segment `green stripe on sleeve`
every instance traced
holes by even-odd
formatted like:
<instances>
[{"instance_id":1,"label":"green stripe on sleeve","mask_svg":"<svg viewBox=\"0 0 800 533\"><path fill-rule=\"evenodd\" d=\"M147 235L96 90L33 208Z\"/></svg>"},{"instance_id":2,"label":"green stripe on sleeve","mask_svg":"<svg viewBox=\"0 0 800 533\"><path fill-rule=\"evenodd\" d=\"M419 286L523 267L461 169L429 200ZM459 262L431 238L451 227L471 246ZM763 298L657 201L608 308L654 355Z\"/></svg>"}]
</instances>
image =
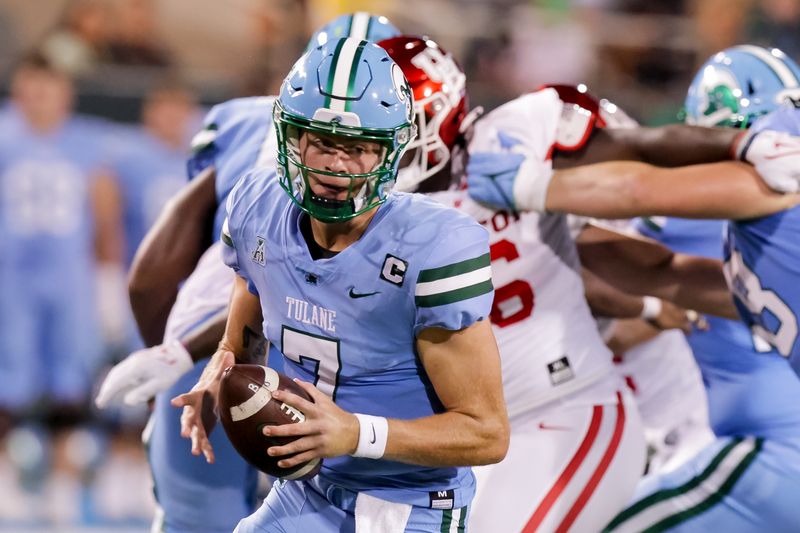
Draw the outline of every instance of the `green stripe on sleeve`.
<instances>
[{"instance_id":1,"label":"green stripe on sleeve","mask_svg":"<svg viewBox=\"0 0 800 533\"><path fill-rule=\"evenodd\" d=\"M490 266L490 254L487 253L481 256L441 267L421 271L418 277L418 283L422 283L434 281L466 273L486 267Z\"/></svg>"}]
</instances>

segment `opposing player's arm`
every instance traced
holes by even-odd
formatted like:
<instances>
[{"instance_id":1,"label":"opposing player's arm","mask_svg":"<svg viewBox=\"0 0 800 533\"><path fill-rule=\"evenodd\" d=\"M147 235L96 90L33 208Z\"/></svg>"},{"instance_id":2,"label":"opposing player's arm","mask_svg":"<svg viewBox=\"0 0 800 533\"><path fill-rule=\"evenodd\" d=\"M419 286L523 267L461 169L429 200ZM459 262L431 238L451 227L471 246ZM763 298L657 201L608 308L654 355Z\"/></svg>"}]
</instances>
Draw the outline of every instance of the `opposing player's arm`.
<instances>
[{"instance_id":1,"label":"opposing player's arm","mask_svg":"<svg viewBox=\"0 0 800 533\"><path fill-rule=\"evenodd\" d=\"M545 207L548 211L566 212L601 218L626 218L649 215L662 215L689 218L745 219L765 216L800 204L800 194L780 194L770 189L751 166L736 162L724 162L673 168L656 167L645 163L626 161L618 161L583 166L555 171L546 190Z\"/></svg>"},{"instance_id":2,"label":"opposing player's arm","mask_svg":"<svg viewBox=\"0 0 800 533\"><path fill-rule=\"evenodd\" d=\"M637 346L657 336L661 331L648 322L640 319L621 319L614 322L611 327L611 333L606 343L609 348L615 355L622 356L628 351Z\"/></svg>"},{"instance_id":3,"label":"opposing player's arm","mask_svg":"<svg viewBox=\"0 0 800 533\"><path fill-rule=\"evenodd\" d=\"M609 136L613 144L624 146L633 153L632 159L656 165L669 167L716 162L733 159L735 154L733 147L740 132L730 128L710 128L677 124L653 128L649 127L605 129L603 133Z\"/></svg>"},{"instance_id":4,"label":"opposing player's arm","mask_svg":"<svg viewBox=\"0 0 800 533\"><path fill-rule=\"evenodd\" d=\"M586 299L594 316L610 318L630 318L639 317L643 309L642 297L628 294L623 292L606 282L590 270L583 268L581 274Z\"/></svg>"},{"instance_id":5,"label":"opposing player's arm","mask_svg":"<svg viewBox=\"0 0 800 533\"><path fill-rule=\"evenodd\" d=\"M160 343L163 337L168 315L177 295L179 283L192 272L200 256L210 244L211 227L217 204L215 193L215 167L208 167L201 174L186 185L165 207L139 247L133 261L129 278L129 292L133 313L142 336L148 346Z\"/></svg>"},{"instance_id":6,"label":"opposing player's arm","mask_svg":"<svg viewBox=\"0 0 800 533\"><path fill-rule=\"evenodd\" d=\"M575 151L557 151L553 159L553 168L560 169L615 160L628 160L645 162L654 165L670 167L714 162L728 160L734 157L733 147L740 132L729 128L711 128L683 125L670 125L656 128L645 127L627 128L598 128L593 131L591 139L582 149Z\"/></svg>"},{"instance_id":7,"label":"opposing player's arm","mask_svg":"<svg viewBox=\"0 0 800 533\"><path fill-rule=\"evenodd\" d=\"M644 295L649 294L672 302L684 308L728 318L739 318L723 273L721 261L674 253L655 241L643 238L637 238L605 228L589 225L579 236L576 242L583 266L607 282L628 293Z\"/></svg>"}]
</instances>

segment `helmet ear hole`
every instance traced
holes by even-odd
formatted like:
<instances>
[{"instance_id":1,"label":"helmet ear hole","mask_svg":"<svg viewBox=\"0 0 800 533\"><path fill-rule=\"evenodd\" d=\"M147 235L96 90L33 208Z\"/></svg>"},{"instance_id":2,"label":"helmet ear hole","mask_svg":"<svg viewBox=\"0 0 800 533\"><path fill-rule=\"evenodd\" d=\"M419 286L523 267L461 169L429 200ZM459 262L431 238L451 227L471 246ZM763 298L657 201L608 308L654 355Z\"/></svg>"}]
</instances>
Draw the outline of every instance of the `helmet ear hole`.
<instances>
[{"instance_id":1,"label":"helmet ear hole","mask_svg":"<svg viewBox=\"0 0 800 533\"><path fill-rule=\"evenodd\" d=\"M747 92L748 96L752 96L755 92L755 91L752 80L748 80L747 83Z\"/></svg>"}]
</instances>

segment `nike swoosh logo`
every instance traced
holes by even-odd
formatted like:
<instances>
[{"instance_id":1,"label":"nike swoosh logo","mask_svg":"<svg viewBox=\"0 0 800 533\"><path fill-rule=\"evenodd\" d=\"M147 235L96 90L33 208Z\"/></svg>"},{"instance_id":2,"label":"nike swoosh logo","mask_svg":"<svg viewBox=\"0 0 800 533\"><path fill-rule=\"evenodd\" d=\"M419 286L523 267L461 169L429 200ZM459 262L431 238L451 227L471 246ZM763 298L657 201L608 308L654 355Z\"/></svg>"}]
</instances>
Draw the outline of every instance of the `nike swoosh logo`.
<instances>
[{"instance_id":1,"label":"nike swoosh logo","mask_svg":"<svg viewBox=\"0 0 800 533\"><path fill-rule=\"evenodd\" d=\"M367 293L358 293L354 292L354 287L350 287L349 292L349 296L354 299L367 297L370 296L381 293L380 292L380 291L371 292Z\"/></svg>"},{"instance_id":2,"label":"nike swoosh logo","mask_svg":"<svg viewBox=\"0 0 800 533\"><path fill-rule=\"evenodd\" d=\"M374 444L376 441L376 435L375 431L374 426L375 425L371 424L372 434L372 439L370 440L370 444Z\"/></svg>"}]
</instances>

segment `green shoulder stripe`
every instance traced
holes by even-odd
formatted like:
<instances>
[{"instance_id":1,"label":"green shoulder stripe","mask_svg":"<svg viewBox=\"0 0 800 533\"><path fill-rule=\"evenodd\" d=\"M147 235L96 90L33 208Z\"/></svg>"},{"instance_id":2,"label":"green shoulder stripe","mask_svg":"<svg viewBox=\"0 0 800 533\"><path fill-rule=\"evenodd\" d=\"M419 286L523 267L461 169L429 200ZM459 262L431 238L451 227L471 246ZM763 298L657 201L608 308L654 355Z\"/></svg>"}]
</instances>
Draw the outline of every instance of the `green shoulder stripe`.
<instances>
[{"instance_id":1,"label":"green shoulder stripe","mask_svg":"<svg viewBox=\"0 0 800 533\"><path fill-rule=\"evenodd\" d=\"M226 245L232 248L235 248L235 246L229 230L227 217L224 221L220 236L221 241Z\"/></svg>"},{"instance_id":2,"label":"green shoulder stripe","mask_svg":"<svg viewBox=\"0 0 800 533\"><path fill-rule=\"evenodd\" d=\"M418 283L425 283L455 276L477 270L486 267L490 266L490 254L487 253L481 256L441 267L421 271L418 277Z\"/></svg>"}]
</instances>

